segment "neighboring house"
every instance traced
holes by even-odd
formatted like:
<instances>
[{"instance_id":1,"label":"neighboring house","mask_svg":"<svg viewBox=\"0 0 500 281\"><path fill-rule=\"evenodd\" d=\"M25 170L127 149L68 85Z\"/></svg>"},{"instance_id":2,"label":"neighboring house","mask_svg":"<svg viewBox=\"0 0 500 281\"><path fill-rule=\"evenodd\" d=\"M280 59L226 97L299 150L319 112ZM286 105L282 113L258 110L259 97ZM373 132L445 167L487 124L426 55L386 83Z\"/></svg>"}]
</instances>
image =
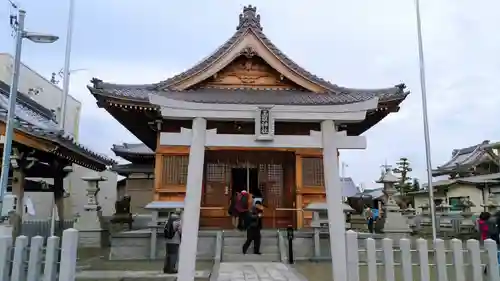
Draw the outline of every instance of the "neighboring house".
<instances>
[{"instance_id":1,"label":"neighboring house","mask_svg":"<svg viewBox=\"0 0 500 281\"><path fill-rule=\"evenodd\" d=\"M19 86L18 88L19 92L24 93L46 110L52 111L59 121L61 111L60 105L63 94L62 89L45 78L41 75L25 65L21 63ZM84 205L87 201L86 192L86 183L80 179L92 172L91 170L77 165L73 165L73 172L65 180L64 186L65 190L69 192L70 196L65 202L65 217L70 217L82 211ZM114 203L116 200L116 187L117 175L109 171L100 173L109 180L101 184L101 192L99 195L100 202L102 206L104 215L110 215L114 213ZM69 94L67 101L65 124L65 132L70 135L76 140L78 140L79 123L82 104ZM26 192L26 196L31 199L35 207L36 215L28 218L43 219L50 217L52 206L53 198L51 193L30 192ZM12 78L13 62L13 58L10 54L0 53L0 84L4 89L8 89Z\"/></svg>"},{"instance_id":2,"label":"neighboring house","mask_svg":"<svg viewBox=\"0 0 500 281\"><path fill-rule=\"evenodd\" d=\"M435 204L438 205L444 202L451 206L451 211L461 211L464 200L469 200L476 206L471 208L471 211L477 213L485 210L481 205L485 204L491 193L495 198L500 197L500 159L497 151L491 148L488 141L485 141L480 144L465 148L453 150L451 159L443 165L432 171L434 176L446 176L449 178L433 182ZM413 195L417 212L422 212L421 206L428 204L428 190L408 193Z\"/></svg>"},{"instance_id":3,"label":"neighboring house","mask_svg":"<svg viewBox=\"0 0 500 281\"><path fill-rule=\"evenodd\" d=\"M27 66L28 65L21 64L19 85L18 90L23 93L27 94L44 107L53 111L59 120L61 112L60 106L63 93L60 87L52 83L41 75ZM81 109L82 107L81 103L69 94L67 101L67 106L65 122L65 132L78 139L78 133ZM10 85L12 77L13 58L10 54L0 53L0 81L4 82L5 84Z\"/></svg>"}]
</instances>

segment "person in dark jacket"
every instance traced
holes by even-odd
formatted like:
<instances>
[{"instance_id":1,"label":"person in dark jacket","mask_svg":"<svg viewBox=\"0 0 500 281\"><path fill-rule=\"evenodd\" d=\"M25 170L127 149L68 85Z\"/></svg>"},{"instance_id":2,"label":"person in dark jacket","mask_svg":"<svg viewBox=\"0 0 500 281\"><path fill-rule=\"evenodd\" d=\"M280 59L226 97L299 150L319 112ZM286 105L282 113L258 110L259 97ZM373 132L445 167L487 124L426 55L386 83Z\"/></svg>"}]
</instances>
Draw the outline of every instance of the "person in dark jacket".
<instances>
[{"instance_id":1,"label":"person in dark jacket","mask_svg":"<svg viewBox=\"0 0 500 281\"><path fill-rule=\"evenodd\" d=\"M254 254L261 255L260 251L261 237L261 229L262 225L261 221L262 213L262 203L256 200L255 205L249 215L247 221L248 221L247 230L247 238L242 248L243 254L246 254L249 247L252 242L254 247Z\"/></svg>"},{"instance_id":2,"label":"person in dark jacket","mask_svg":"<svg viewBox=\"0 0 500 281\"><path fill-rule=\"evenodd\" d=\"M500 242L500 238L499 237L500 231L499 227L500 223L500 211L499 211L494 214L494 215L489 217L487 221L488 229L488 237L486 238L494 240L499 246Z\"/></svg>"}]
</instances>

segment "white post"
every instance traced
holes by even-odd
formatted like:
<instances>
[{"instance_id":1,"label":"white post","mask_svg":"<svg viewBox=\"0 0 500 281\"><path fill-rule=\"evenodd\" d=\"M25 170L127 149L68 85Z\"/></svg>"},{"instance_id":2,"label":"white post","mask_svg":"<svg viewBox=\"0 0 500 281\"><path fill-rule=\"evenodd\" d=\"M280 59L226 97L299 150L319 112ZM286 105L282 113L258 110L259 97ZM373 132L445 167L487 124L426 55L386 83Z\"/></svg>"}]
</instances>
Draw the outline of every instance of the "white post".
<instances>
[{"instance_id":1,"label":"white post","mask_svg":"<svg viewBox=\"0 0 500 281\"><path fill-rule=\"evenodd\" d=\"M26 280L26 276L25 265L24 263L27 259L28 237L24 236L18 236L15 241L14 254L12 265L11 281L15 281Z\"/></svg>"},{"instance_id":2,"label":"white post","mask_svg":"<svg viewBox=\"0 0 500 281\"><path fill-rule=\"evenodd\" d=\"M458 281L465 281L465 273L464 268L466 267L464 263L464 261L463 244L461 240L455 238L451 240L451 244L453 257L454 270L455 274L455 280Z\"/></svg>"},{"instance_id":3,"label":"white post","mask_svg":"<svg viewBox=\"0 0 500 281\"><path fill-rule=\"evenodd\" d=\"M349 281L360 281L359 258L359 249L358 236L356 232L350 230L346 232L346 239L347 245L346 243L347 251L347 269Z\"/></svg>"},{"instance_id":4,"label":"white post","mask_svg":"<svg viewBox=\"0 0 500 281\"><path fill-rule=\"evenodd\" d=\"M315 227L313 231L314 231L313 237L314 245L314 256L317 258L321 257L321 253L320 236L320 228L316 227ZM319 214L320 213L316 211L314 212L313 213L313 221L319 221L320 217Z\"/></svg>"},{"instance_id":5,"label":"white post","mask_svg":"<svg viewBox=\"0 0 500 281\"><path fill-rule=\"evenodd\" d=\"M58 250L60 238L55 236L54 236L47 238L47 243L45 257L44 272L43 281L55 281L56 279Z\"/></svg>"},{"instance_id":6,"label":"white post","mask_svg":"<svg viewBox=\"0 0 500 281\"><path fill-rule=\"evenodd\" d=\"M328 212L330 245L332 256L332 263L333 279L337 281L342 281L347 280L347 265L346 250L345 225L344 214L342 204L342 194L341 183L339 173L339 167L337 159L337 149L335 141L336 130L333 120L326 120L321 123L323 154L323 163Z\"/></svg>"},{"instance_id":7,"label":"white post","mask_svg":"<svg viewBox=\"0 0 500 281\"><path fill-rule=\"evenodd\" d=\"M43 248L44 238L40 236L36 236L31 239L30 251L29 255L28 268L27 277L27 281L39 281L41 276L42 263L43 253Z\"/></svg>"},{"instance_id":8,"label":"white post","mask_svg":"<svg viewBox=\"0 0 500 281\"><path fill-rule=\"evenodd\" d=\"M187 188L184 201L184 208L182 220L182 239L180 247L179 267L177 280L182 281L194 281L197 250L200 210L200 205L202 193L203 171L205 151L206 131L206 127L207 123L205 119L201 118L194 118L192 128L192 140L190 149L188 169Z\"/></svg>"},{"instance_id":9,"label":"white post","mask_svg":"<svg viewBox=\"0 0 500 281\"><path fill-rule=\"evenodd\" d=\"M1 281L8 280L8 278L10 270L10 252L12 244L12 239L11 235L7 235L9 236L4 236L0 237L0 279Z\"/></svg>"},{"instance_id":10,"label":"white post","mask_svg":"<svg viewBox=\"0 0 500 281\"><path fill-rule=\"evenodd\" d=\"M63 232L60 260L59 281L70 281L75 280L76 268L77 259L78 237L78 231L75 229L68 229Z\"/></svg>"},{"instance_id":11,"label":"white post","mask_svg":"<svg viewBox=\"0 0 500 281\"><path fill-rule=\"evenodd\" d=\"M158 221L158 217L159 211L157 210L153 210L152 215L152 220L150 228L151 235L150 240L150 254L149 256L151 260L152 260L156 259L156 255L157 251L156 252L157 245L156 247L157 241L157 235L158 229L157 231Z\"/></svg>"},{"instance_id":12,"label":"white post","mask_svg":"<svg viewBox=\"0 0 500 281\"><path fill-rule=\"evenodd\" d=\"M472 274L471 273L472 280L478 281L482 281L483 271L483 269L481 263L481 257L479 241L472 239L468 239L470 240L467 240L466 244L468 251L469 260L471 264L470 270Z\"/></svg>"},{"instance_id":13,"label":"white post","mask_svg":"<svg viewBox=\"0 0 500 281\"><path fill-rule=\"evenodd\" d=\"M420 280L425 281L431 281L430 277L429 260L429 253L427 240L423 239L424 238L420 238L418 239L417 240L417 248L420 266Z\"/></svg>"}]
</instances>

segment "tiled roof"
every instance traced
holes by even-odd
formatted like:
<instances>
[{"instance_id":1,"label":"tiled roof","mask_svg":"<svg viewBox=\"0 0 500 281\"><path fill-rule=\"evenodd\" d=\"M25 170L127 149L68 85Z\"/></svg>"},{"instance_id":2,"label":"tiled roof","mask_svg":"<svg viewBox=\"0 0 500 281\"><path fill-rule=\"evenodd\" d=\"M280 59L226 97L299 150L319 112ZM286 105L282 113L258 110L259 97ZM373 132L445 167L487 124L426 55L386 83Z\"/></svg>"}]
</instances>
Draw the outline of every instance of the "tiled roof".
<instances>
[{"instance_id":1,"label":"tiled roof","mask_svg":"<svg viewBox=\"0 0 500 281\"><path fill-rule=\"evenodd\" d=\"M342 196L345 197L351 197L358 193L359 191L351 177L345 177L340 179L341 180L342 190Z\"/></svg>"},{"instance_id":2,"label":"tiled roof","mask_svg":"<svg viewBox=\"0 0 500 281\"><path fill-rule=\"evenodd\" d=\"M378 188L374 189L367 189L352 196L352 197L357 198L372 197L370 198L376 199L380 198L384 196L384 193L383 188Z\"/></svg>"},{"instance_id":3,"label":"tiled roof","mask_svg":"<svg viewBox=\"0 0 500 281\"><path fill-rule=\"evenodd\" d=\"M114 171L119 174L142 173L152 173L154 172L154 168L152 164L148 165L149 164L136 164L130 163L128 164L123 164L115 165L110 169Z\"/></svg>"},{"instance_id":4,"label":"tiled roof","mask_svg":"<svg viewBox=\"0 0 500 281\"><path fill-rule=\"evenodd\" d=\"M491 160L495 157L490 148L488 148L489 141L486 140L479 144L472 146L460 149L455 149L452 153L452 157L449 161L433 170L434 175L446 174L447 173L464 169L468 169L485 161Z\"/></svg>"},{"instance_id":5,"label":"tiled roof","mask_svg":"<svg viewBox=\"0 0 500 281\"><path fill-rule=\"evenodd\" d=\"M145 144L141 143L124 143L120 145L114 143L112 150L116 153L136 154L140 155L153 156L154 152L148 147Z\"/></svg>"},{"instance_id":6,"label":"tiled roof","mask_svg":"<svg viewBox=\"0 0 500 281\"><path fill-rule=\"evenodd\" d=\"M126 87L121 86L117 87L110 84L101 84L100 89L90 88L92 92L111 97L118 97L126 99L147 102L149 99L149 94L160 95L172 99L192 102L203 103L232 104L262 104L285 105L327 105L346 104L364 101L378 97L380 102L399 101L409 93L404 93L404 87L398 88L398 87L368 91L362 90L346 92L340 94L330 93L314 93L306 91L295 90L255 89L201 89L184 91L164 90L166 91L150 89L142 86Z\"/></svg>"},{"instance_id":7,"label":"tiled roof","mask_svg":"<svg viewBox=\"0 0 500 281\"><path fill-rule=\"evenodd\" d=\"M405 84L400 84L392 87L381 89L353 89L338 86L314 75L301 67L288 57L273 44L262 31L260 17L256 11L256 7L250 6L244 8L239 20L239 24L234 35L212 54L193 67L164 81L155 84L137 85L121 85L105 83L98 79L93 79L94 86L89 88L94 95L98 95L140 102L147 102L149 94L159 94L175 99L205 103L231 103L264 104L325 105L344 104L364 101L378 96L380 102L387 102L392 101L401 102L409 94L405 90ZM225 90L215 90L207 89L194 91L180 92L172 91L172 86L184 79L206 69L224 55L249 32L253 32L272 53L289 68L301 76L325 88L325 94L315 94L307 92L287 90L253 90L247 89Z\"/></svg>"},{"instance_id":8,"label":"tiled roof","mask_svg":"<svg viewBox=\"0 0 500 281\"><path fill-rule=\"evenodd\" d=\"M97 153L76 142L71 136L67 135L60 131L53 115L50 110L37 103L24 93L18 93L18 98L15 109L16 129L20 130L26 133L49 141L83 156L98 165L105 167L116 163L115 161L103 155ZM0 120L6 123L9 99L9 90L8 85L0 82Z\"/></svg>"},{"instance_id":9,"label":"tiled roof","mask_svg":"<svg viewBox=\"0 0 500 281\"><path fill-rule=\"evenodd\" d=\"M488 174L465 177L453 179L445 179L436 181L432 183L433 189L437 189L450 186L456 183L463 184L475 185L480 188L485 184L490 186L493 185L498 185L500 182L500 173L491 173L493 174ZM418 191L408 193L410 194L428 193L428 183L421 185L425 189Z\"/></svg>"}]
</instances>

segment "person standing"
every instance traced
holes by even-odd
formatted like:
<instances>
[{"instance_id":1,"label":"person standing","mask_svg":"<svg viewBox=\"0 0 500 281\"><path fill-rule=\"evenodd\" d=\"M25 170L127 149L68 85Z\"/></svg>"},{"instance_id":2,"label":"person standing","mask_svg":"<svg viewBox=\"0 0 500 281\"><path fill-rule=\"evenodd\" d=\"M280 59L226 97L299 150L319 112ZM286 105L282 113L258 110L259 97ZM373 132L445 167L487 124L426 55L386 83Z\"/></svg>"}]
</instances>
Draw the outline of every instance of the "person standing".
<instances>
[{"instance_id":1,"label":"person standing","mask_svg":"<svg viewBox=\"0 0 500 281\"><path fill-rule=\"evenodd\" d=\"M248 216L247 222L247 239L243 245L242 250L243 254L246 254L251 243L253 242L254 250L254 254L261 255L260 249L261 239L261 229L262 225L261 221L262 215L262 211L263 209L261 201L256 201L255 206L252 210Z\"/></svg>"},{"instance_id":2,"label":"person standing","mask_svg":"<svg viewBox=\"0 0 500 281\"><path fill-rule=\"evenodd\" d=\"M179 247L181 242L182 234L182 224L181 211L182 210L178 209L170 215L165 225L164 232L166 243L166 253L163 271L165 273L177 273L177 266L179 255Z\"/></svg>"},{"instance_id":3,"label":"person standing","mask_svg":"<svg viewBox=\"0 0 500 281\"><path fill-rule=\"evenodd\" d=\"M247 219L249 215L249 195L247 191L246 190L242 190L237 198L235 206L235 210L237 211L238 215L238 229L242 231L246 229Z\"/></svg>"},{"instance_id":4,"label":"person standing","mask_svg":"<svg viewBox=\"0 0 500 281\"><path fill-rule=\"evenodd\" d=\"M490 224L493 223L492 227L493 227L492 231L494 229L496 229L496 221L490 222L489 221L492 215L488 212L482 212L479 217L476 223L477 223L477 229L480 235L480 241L483 242L491 235L492 235L489 230L490 228Z\"/></svg>"},{"instance_id":5,"label":"person standing","mask_svg":"<svg viewBox=\"0 0 500 281\"><path fill-rule=\"evenodd\" d=\"M374 220L373 215L372 208L367 205L365 205L364 211L364 215L366 220L369 233L373 233L374 231Z\"/></svg>"},{"instance_id":6,"label":"person standing","mask_svg":"<svg viewBox=\"0 0 500 281\"><path fill-rule=\"evenodd\" d=\"M230 204L228 209L228 213L231 217L232 224L234 228L238 228L239 222L239 213L236 209L236 207L235 207L239 197L240 197L240 193L238 190L237 193L236 191L231 199Z\"/></svg>"}]
</instances>

